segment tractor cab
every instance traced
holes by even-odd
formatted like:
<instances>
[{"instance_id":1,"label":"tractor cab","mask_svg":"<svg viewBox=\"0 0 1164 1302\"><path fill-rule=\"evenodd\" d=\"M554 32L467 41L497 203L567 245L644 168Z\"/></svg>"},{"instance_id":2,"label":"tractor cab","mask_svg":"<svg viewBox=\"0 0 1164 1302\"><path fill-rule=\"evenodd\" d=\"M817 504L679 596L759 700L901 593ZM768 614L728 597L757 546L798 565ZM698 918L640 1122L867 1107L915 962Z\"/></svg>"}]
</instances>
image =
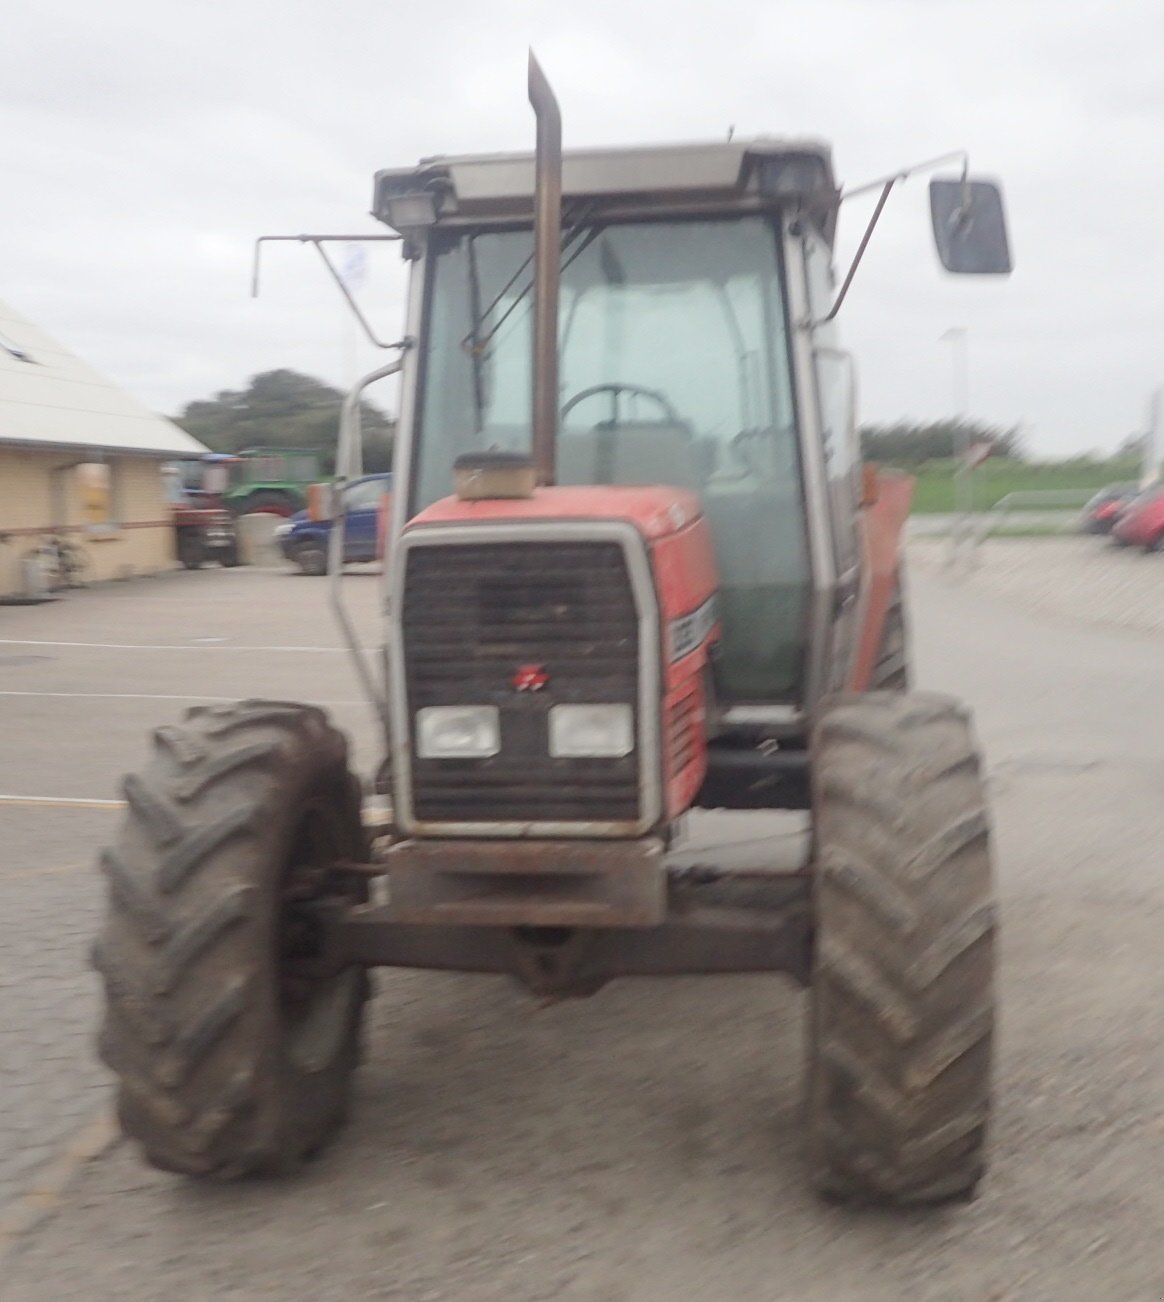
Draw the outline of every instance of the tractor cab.
<instances>
[{"instance_id":1,"label":"tractor cab","mask_svg":"<svg viewBox=\"0 0 1164 1302\"><path fill-rule=\"evenodd\" d=\"M827 619L837 585L856 563L857 458L848 366L827 344L829 331L806 329L832 306L831 252L836 196L829 151L816 143L761 141L587 152L563 158L554 483L563 486L670 486L696 495L709 527L719 579L717 609L721 632L713 675L721 704L794 705L818 688L823 666L809 662L810 628ZM379 173L374 211L404 234L425 288L409 331L417 338L411 427L402 438L409 450L407 519L451 493L457 458L490 449L532 455L533 235L534 159L489 157L434 160L413 171ZM422 206L428 225L409 224Z\"/></svg>"}]
</instances>

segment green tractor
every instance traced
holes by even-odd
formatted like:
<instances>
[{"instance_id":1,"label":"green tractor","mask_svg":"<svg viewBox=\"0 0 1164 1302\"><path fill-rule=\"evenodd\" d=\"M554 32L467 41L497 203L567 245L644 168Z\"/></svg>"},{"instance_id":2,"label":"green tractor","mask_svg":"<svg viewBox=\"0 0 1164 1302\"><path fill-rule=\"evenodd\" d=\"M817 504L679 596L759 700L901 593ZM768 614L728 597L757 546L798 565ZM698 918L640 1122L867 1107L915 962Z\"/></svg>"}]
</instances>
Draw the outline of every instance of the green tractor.
<instances>
[{"instance_id":1,"label":"green tractor","mask_svg":"<svg viewBox=\"0 0 1164 1302\"><path fill-rule=\"evenodd\" d=\"M324 478L321 467L321 454L317 449L261 447L240 450L232 467L231 482L224 496L224 504L235 516L253 513L273 514L286 518L305 508L308 487Z\"/></svg>"}]
</instances>

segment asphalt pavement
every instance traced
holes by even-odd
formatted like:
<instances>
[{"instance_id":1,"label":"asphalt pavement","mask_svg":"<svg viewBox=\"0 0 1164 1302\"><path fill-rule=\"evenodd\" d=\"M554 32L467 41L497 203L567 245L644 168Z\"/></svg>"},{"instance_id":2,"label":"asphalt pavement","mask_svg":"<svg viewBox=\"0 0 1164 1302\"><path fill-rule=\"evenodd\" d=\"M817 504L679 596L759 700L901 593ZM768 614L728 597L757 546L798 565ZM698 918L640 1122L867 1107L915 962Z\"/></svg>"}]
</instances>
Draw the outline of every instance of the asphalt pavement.
<instances>
[{"instance_id":1,"label":"asphalt pavement","mask_svg":"<svg viewBox=\"0 0 1164 1302\"><path fill-rule=\"evenodd\" d=\"M970 701L988 757L1003 906L1003 1012L993 1170L974 1204L931 1213L857 1213L822 1206L804 1188L799 1119L804 997L780 977L614 983L592 999L542 1008L504 979L409 973L380 973L353 1121L333 1147L294 1181L206 1187L148 1170L124 1143L94 1159L0 1267L2 1299L256 1298L660 1302L678 1299L791 1299L795 1302L1095 1299L1121 1302L1164 1297L1164 1034L1164 879L1164 677L1159 633L1082 619L920 564L910 574L920 683ZM27 1199L39 1161L68 1142L106 1093L88 1049L96 996L83 959L99 903L88 863L117 812L81 802L118 799L118 774L141 760L146 732L197 699L258 695L327 701L370 766L376 737L326 614L321 583L284 574L237 570L184 574L75 594L54 606L5 612L0 629L0 1105L0 1179ZM694 854L730 839L740 854L796 833L787 818L693 819ZM362 574L349 583L365 635L374 640L374 584Z\"/></svg>"}]
</instances>

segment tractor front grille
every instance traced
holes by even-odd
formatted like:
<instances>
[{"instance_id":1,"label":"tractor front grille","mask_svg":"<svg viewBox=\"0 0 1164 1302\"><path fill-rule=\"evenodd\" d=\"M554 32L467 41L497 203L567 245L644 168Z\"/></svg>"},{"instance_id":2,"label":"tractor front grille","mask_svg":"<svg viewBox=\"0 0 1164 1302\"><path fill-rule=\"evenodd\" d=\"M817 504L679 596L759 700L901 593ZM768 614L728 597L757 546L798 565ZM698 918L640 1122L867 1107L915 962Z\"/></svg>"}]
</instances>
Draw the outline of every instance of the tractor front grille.
<instances>
[{"instance_id":1,"label":"tractor front grille","mask_svg":"<svg viewBox=\"0 0 1164 1302\"><path fill-rule=\"evenodd\" d=\"M409 548L401 597L405 679L412 741L412 808L416 820L434 823L633 821L639 819L639 747L623 759L554 759L549 752L548 713L560 703L626 703L634 709L638 734L639 623L622 547L616 542L543 542L529 541L415 545ZM500 752L486 760L419 759L414 727L417 711L429 705L496 704L500 721ZM534 668L546 681L536 690L518 690L522 671Z\"/></svg>"}]
</instances>

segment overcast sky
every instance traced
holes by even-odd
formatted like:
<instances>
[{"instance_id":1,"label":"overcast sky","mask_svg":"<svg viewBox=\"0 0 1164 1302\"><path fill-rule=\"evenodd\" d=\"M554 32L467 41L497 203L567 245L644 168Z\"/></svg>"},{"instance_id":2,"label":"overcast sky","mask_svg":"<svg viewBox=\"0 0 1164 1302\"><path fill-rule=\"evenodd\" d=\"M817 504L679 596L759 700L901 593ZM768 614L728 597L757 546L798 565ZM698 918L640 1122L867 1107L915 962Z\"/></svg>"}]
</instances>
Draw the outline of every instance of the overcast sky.
<instances>
[{"instance_id":1,"label":"overcast sky","mask_svg":"<svg viewBox=\"0 0 1164 1302\"><path fill-rule=\"evenodd\" d=\"M846 343L858 354L864 421L943 417L955 402L949 327L968 330L971 415L1023 431L1040 456L1111 447L1143 425L1150 391L1164 382L1164 267L1158 254L1164 211L1164 79L1160 76L1164 5L1153 0L735 0L461 1L305 1L43 0L7 8L0 54L0 297L146 402L169 414L261 371L287 365L338 384L376 363L371 349L353 350L338 298L310 249L277 245L265 259L262 299L248 297L252 239L266 233L383 231L368 215L373 171L435 153L531 148L533 120L525 98L525 48L533 43L562 104L566 146L764 134L816 135L832 141L840 181L852 185L953 148L969 148L973 169L1004 181L1017 269L1009 281L947 277L930 245L925 179L908 182L893 197L840 319ZM385 338L401 333L404 271L394 248L381 246L362 295ZM843 208L837 259L843 272L869 210L860 199Z\"/></svg>"}]
</instances>

